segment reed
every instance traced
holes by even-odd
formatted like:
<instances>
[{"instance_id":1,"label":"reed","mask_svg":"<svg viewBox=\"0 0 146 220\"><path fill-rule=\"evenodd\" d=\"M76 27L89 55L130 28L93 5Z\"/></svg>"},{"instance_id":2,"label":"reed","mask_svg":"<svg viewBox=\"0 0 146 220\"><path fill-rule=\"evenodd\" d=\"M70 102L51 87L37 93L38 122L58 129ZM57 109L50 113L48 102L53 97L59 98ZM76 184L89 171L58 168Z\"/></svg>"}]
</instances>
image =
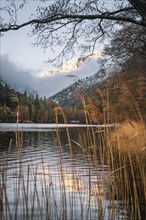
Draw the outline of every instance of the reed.
<instances>
[{"instance_id":1,"label":"reed","mask_svg":"<svg viewBox=\"0 0 146 220\"><path fill-rule=\"evenodd\" d=\"M106 145L108 157L107 158L107 163L110 168L109 179L110 197L112 193L114 198L122 201L123 208L127 210L130 220L134 219L143 220L146 215L145 211L146 193L146 146L145 148L146 140L146 128L143 122L135 122L129 121L122 124L121 127L114 131L107 134L106 141L107 141Z\"/></svg>"},{"instance_id":2,"label":"reed","mask_svg":"<svg viewBox=\"0 0 146 220\"><path fill-rule=\"evenodd\" d=\"M55 137L59 158L55 165L56 167L56 177L52 173L52 166L46 161L43 148L39 157L40 164L34 168L33 164L33 160L29 162L27 169L23 170L23 133L16 135L16 149L18 158L13 163L13 167L11 171L11 176L9 176L9 153L11 152L12 142L10 139L9 151L3 155L1 162L0 181L0 219L5 220L21 219L24 220L35 220L40 219L44 220L71 219L78 219L119 220L117 219L143 220L145 215L146 187L146 150L145 146L146 134L146 130L145 125L141 122L130 122L123 123L120 127L116 128L89 129L88 124L91 124L90 114L84 105L87 127L85 132L79 130L74 140L71 136L69 128L66 128L67 143L66 147L62 142L61 133L57 128ZM79 173L76 166L75 160L78 155L82 155L82 158L87 166L86 172L81 170ZM68 148L70 153L70 163L66 165L62 159L65 153L64 148ZM56 121L58 124L58 110L63 115L64 121L67 124L66 118L61 108L56 110ZM13 178L13 186L8 185L8 178ZM123 215L119 214L123 209ZM9 188L13 189L10 194Z\"/></svg>"}]
</instances>

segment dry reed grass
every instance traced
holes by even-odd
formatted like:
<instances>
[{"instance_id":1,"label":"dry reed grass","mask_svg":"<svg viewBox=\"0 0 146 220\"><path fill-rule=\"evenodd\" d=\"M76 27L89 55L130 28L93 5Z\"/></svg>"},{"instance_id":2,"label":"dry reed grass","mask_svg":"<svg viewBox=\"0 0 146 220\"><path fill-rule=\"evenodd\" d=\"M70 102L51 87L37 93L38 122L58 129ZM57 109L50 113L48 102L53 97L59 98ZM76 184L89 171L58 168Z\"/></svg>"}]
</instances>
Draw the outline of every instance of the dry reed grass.
<instances>
[{"instance_id":1,"label":"dry reed grass","mask_svg":"<svg viewBox=\"0 0 146 220\"><path fill-rule=\"evenodd\" d=\"M141 122L129 122L122 123L121 127L114 131L107 134L107 153L108 151L107 163L110 167L111 171L108 175L112 177L109 179L109 187L111 191L110 196L111 198L111 195L117 199L122 200L123 206L128 211L130 220L141 220L145 219L146 215L145 209L146 195L146 129L145 125Z\"/></svg>"},{"instance_id":2,"label":"dry reed grass","mask_svg":"<svg viewBox=\"0 0 146 220\"><path fill-rule=\"evenodd\" d=\"M110 145L113 145L114 148L117 149L122 152L129 153L135 153L140 152L146 150L146 129L145 125L141 122L127 121L129 122L124 122L114 133L110 133L109 138Z\"/></svg>"},{"instance_id":3,"label":"dry reed grass","mask_svg":"<svg viewBox=\"0 0 146 220\"><path fill-rule=\"evenodd\" d=\"M87 128L85 133L79 133L78 140L71 140L70 131L66 127L66 131L68 142L68 146L70 150L70 158L73 159L73 145L76 145L76 151L83 155L88 165L87 168L87 181L89 185L88 192L88 203L84 206L85 198L81 196L82 194L82 189L78 181L76 170L74 167L74 161L71 162L72 168L71 174L65 176L66 170L63 164L58 164L58 169L59 181L54 184L60 184L60 206L57 205L57 200L58 196L55 191L55 186L52 181L51 170L49 169L46 170L43 155L41 155L41 175L37 169L32 171L29 166L25 177L23 173L21 152L22 140L23 137L16 135L16 146L20 154L20 159L18 168L14 171L20 177L14 180L14 198L15 200L13 212L10 208L11 201L7 192L7 179L8 157L2 159L6 162L2 165L2 169L0 183L0 216L2 220L9 219L18 219L18 210L22 209L21 219L27 220L40 219L50 219L57 219L68 220L68 206L72 215L72 219L75 219L77 209L76 204L78 200L78 207L82 211L78 219L92 219L95 215L91 206L93 197L95 200L93 205L98 212L98 219L114 220L121 219L121 216L117 214L116 210L118 201L121 201L123 211L122 220L144 220L145 214L146 188L146 136L146 129L144 124L140 122L129 122L122 123L121 127L114 129L107 128L102 132L92 129ZM103 203L102 198L102 190L100 185L101 171L105 169L105 166L108 167L107 172L103 172L102 183L107 192L107 198L109 210L108 216L105 210L107 207L107 203ZM92 179L91 165L93 161L96 171L96 180L94 185L91 185ZM60 137L59 129L57 129L57 142L60 149L60 157L63 153L63 149ZM66 191L66 181L68 186L71 186L75 191L74 184L77 184L78 196L72 192ZM63 115L65 123L68 124L65 116L61 109L56 109L56 121L58 121L57 115L57 111L61 111ZM38 191L38 187L41 186L42 192ZM66 200L69 194L70 200ZM34 211L37 206L37 213ZM87 119L87 124L90 123ZM49 177L49 182L47 177Z\"/></svg>"}]
</instances>

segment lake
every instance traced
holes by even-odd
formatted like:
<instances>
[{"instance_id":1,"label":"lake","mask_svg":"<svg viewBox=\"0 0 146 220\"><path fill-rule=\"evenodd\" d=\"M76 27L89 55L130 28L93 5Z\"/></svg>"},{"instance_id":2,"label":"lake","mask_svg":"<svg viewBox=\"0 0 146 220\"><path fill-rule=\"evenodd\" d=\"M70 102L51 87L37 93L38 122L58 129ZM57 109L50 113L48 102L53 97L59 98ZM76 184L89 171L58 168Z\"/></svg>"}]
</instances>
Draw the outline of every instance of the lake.
<instances>
[{"instance_id":1,"label":"lake","mask_svg":"<svg viewBox=\"0 0 146 220\"><path fill-rule=\"evenodd\" d=\"M102 164L98 157L95 164L95 162L92 155L89 150L92 146L87 149L82 140L82 146L78 140L85 139L85 137L90 131L90 129L96 129L97 126L92 126L88 127L85 125L59 125L19 124L19 129L16 124L1 124L0 129L0 185L1 189L0 200L0 216L2 220L9 219L21 220L30 219L54 220L58 219L67 220L85 219L89 220L100 219L104 220L115 219L128 219L121 207L121 202L114 200L110 201L108 197L108 175L109 171L108 166Z\"/></svg>"}]
</instances>

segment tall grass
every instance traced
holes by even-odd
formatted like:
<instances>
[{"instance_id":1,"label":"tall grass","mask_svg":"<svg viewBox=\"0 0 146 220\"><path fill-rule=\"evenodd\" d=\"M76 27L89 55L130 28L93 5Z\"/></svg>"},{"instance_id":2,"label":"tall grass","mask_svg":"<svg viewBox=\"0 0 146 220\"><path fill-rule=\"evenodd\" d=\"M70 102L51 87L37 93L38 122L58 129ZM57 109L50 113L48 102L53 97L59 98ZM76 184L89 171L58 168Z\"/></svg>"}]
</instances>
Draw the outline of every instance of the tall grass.
<instances>
[{"instance_id":1,"label":"tall grass","mask_svg":"<svg viewBox=\"0 0 146 220\"><path fill-rule=\"evenodd\" d=\"M65 164L62 160L64 153L64 146L61 141L59 128L56 133L58 152L57 170L55 179L52 173L51 167L44 159L43 149L39 158L40 162L38 167L30 166L33 162L31 160L24 173L23 164L23 153L22 149L23 143L23 133L20 134L16 133L16 145L19 159L13 162L13 167L11 175L9 177L9 154L11 150L11 142L10 140L9 151L3 157L1 162L0 179L0 219L5 220L13 219L32 220L42 219L49 220L60 219L64 220L75 219L83 219L115 220L120 219L141 220L145 220L146 182L146 126L141 122L138 123L129 121L116 128L89 129L88 125L85 132L79 131L76 138L72 139L69 128L66 128L67 143L70 154L70 160L69 164ZM75 159L78 155L82 155L87 166L86 173L77 170L75 163ZM56 122L58 122L57 111L61 111L66 125L67 121L62 109L56 109ZM85 110L86 120L87 125L91 123L88 111ZM9 178L13 178L13 186L8 186ZM15 191L10 192L9 188L11 188ZM71 169L67 172L70 165ZM93 166L94 168L94 176L93 173ZM124 212L121 214L121 209Z\"/></svg>"},{"instance_id":2,"label":"tall grass","mask_svg":"<svg viewBox=\"0 0 146 220\"><path fill-rule=\"evenodd\" d=\"M107 159L107 163L111 170L108 176L114 177L109 179L110 197L112 194L115 199L122 201L122 204L125 209L128 210L128 214L131 220L134 219L142 220L145 219L146 215L145 207L146 203L146 129L145 125L141 122L130 122L130 121L122 124L120 128L113 132L108 133L107 137L107 153L108 151Z\"/></svg>"}]
</instances>

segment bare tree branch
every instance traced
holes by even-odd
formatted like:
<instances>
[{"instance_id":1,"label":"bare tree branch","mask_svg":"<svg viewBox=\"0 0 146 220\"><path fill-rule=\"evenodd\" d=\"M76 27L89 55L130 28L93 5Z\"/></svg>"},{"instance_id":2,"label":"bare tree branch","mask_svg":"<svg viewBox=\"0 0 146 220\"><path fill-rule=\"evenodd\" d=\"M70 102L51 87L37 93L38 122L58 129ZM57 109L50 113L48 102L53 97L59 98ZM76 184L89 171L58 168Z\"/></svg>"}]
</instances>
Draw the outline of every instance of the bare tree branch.
<instances>
[{"instance_id":1,"label":"bare tree branch","mask_svg":"<svg viewBox=\"0 0 146 220\"><path fill-rule=\"evenodd\" d=\"M51 1L45 0L41 0L45 6L39 6L30 19L21 23L18 21L17 16L18 10L23 9L25 4L25 0L21 0L23 1L22 6L21 4L16 6L16 0L7 0L11 4L6 7L0 9L2 11L6 11L9 16L9 21L6 22L4 17L0 16L0 34L5 33L9 31L18 30L22 28L27 26L31 26L32 30L32 35L36 36L36 40L35 44L41 46L45 49L49 47L53 50L54 46L58 46L62 47L61 52L58 52L57 58L65 57L67 53L74 53L74 49L75 45L79 45L80 49L84 52L84 50L92 51L96 48L97 42L105 37L112 36L117 28L121 27L126 24L130 26L136 26L138 30L142 27L145 31L146 27L146 9L146 0L123 0L110 2L98 0L73 0L57 0ZM54 58L51 59L54 61Z\"/></svg>"},{"instance_id":2,"label":"bare tree branch","mask_svg":"<svg viewBox=\"0 0 146 220\"><path fill-rule=\"evenodd\" d=\"M133 19L133 18L115 15L116 14L118 13L114 12L107 12L109 13L104 13L100 15L77 15L79 14L70 15L66 14L66 15L61 14L57 14L44 19L33 19L27 22L25 22L19 25L17 24L12 25L10 24L6 27L0 27L0 32L6 32L12 30L17 30L24 27L29 25L40 24L48 24L55 21L63 20L67 19L71 19L76 20L74 19L85 20L104 20L102 19L106 20L121 21L128 23L136 24L137 25L146 27L146 23L142 21ZM119 14L119 11L118 12Z\"/></svg>"}]
</instances>

